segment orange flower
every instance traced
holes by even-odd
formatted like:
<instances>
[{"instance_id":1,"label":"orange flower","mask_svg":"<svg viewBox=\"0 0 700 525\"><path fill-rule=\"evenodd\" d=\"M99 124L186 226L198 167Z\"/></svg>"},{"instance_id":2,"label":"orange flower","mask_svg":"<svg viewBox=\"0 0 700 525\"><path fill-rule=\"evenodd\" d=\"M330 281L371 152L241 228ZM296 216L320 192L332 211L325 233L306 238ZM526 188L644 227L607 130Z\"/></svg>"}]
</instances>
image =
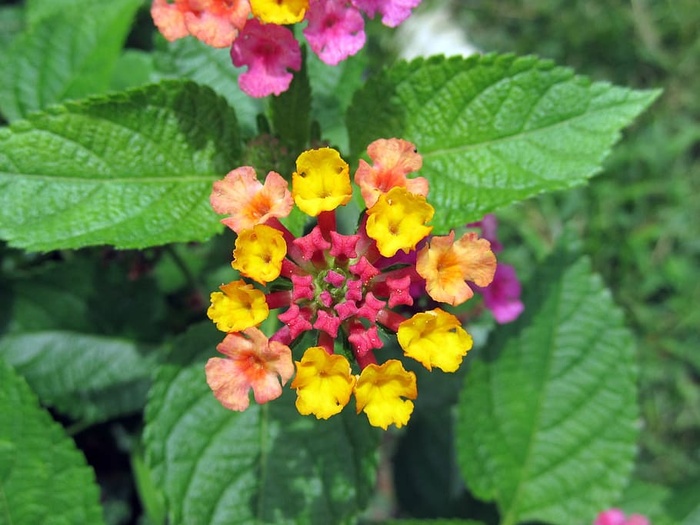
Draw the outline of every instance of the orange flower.
<instances>
[{"instance_id":1,"label":"orange flower","mask_svg":"<svg viewBox=\"0 0 700 525\"><path fill-rule=\"evenodd\" d=\"M258 328L250 328L241 333L230 333L216 349L228 358L210 358L205 366L206 379L215 396L223 406L231 410L244 411L249 405L249 393L252 388L256 402L262 404L279 397L282 392L282 386L290 379L294 372L294 365L289 347L277 341L270 341Z\"/></svg>"},{"instance_id":2,"label":"orange flower","mask_svg":"<svg viewBox=\"0 0 700 525\"><path fill-rule=\"evenodd\" d=\"M215 212L231 215L221 222L238 233L247 229L252 229L255 225L264 223L272 217L286 217L294 206L287 182L277 173L271 170L267 176L264 185L258 181L254 169L248 166L244 166L229 172L223 180L217 181L213 184L213 191L210 197L210 202Z\"/></svg>"},{"instance_id":3,"label":"orange flower","mask_svg":"<svg viewBox=\"0 0 700 525\"><path fill-rule=\"evenodd\" d=\"M458 240L454 242L454 230L447 236L435 236L417 255L416 270L426 281L426 288L430 296L435 300L455 306L464 302L473 296L473 292L465 281L469 280L481 287L487 286L493 279L496 267L496 258L490 248L490 243L485 239L479 239L475 233L466 233Z\"/></svg>"},{"instance_id":4,"label":"orange flower","mask_svg":"<svg viewBox=\"0 0 700 525\"><path fill-rule=\"evenodd\" d=\"M220 48L229 47L245 24L250 12L250 6L247 0L177 0L172 4L165 0L154 0L151 7L151 14L155 24L166 39L171 41L191 35L210 46Z\"/></svg>"},{"instance_id":5,"label":"orange flower","mask_svg":"<svg viewBox=\"0 0 700 525\"><path fill-rule=\"evenodd\" d=\"M415 147L411 142L401 139L391 138L393 139L379 139L371 143L366 150L374 163L371 167L366 161L360 160L355 176L355 183L360 187L362 196L368 208L374 205L381 194L385 193L394 187L405 187L409 192L427 197L428 191L428 181L422 177L408 179L406 175L422 168L422 158L417 152Z\"/></svg>"}]
</instances>

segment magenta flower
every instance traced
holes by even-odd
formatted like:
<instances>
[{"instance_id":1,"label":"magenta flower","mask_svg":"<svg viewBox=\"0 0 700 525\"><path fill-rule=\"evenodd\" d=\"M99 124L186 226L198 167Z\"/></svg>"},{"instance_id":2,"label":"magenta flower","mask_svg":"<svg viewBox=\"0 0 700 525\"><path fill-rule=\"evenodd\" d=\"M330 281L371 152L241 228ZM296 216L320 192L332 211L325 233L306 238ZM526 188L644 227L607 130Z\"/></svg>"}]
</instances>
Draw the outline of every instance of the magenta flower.
<instances>
[{"instance_id":1,"label":"magenta flower","mask_svg":"<svg viewBox=\"0 0 700 525\"><path fill-rule=\"evenodd\" d=\"M306 17L308 25L303 32L311 48L324 63L331 65L335 65L358 52L364 45L366 38L364 30L364 20L360 11L349 5L343 0L311 0Z\"/></svg>"},{"instance_id":2,"label":"magenta flower","mask_svg":"<svg viewBox=\"0 0 700 525\"><path fill-rule=\"evenodd\" d=\"M382 16L382 23L389 27L396 27L409 17L413 8L417 7L421 2L421 0L352 0L352 5L366 13L368 17L373 18L378 11Z\"/></svg>"},{"instance_id":3,"label":"magenta flower","mask_svg":"<svg viewBox=\"0 0 700 525\"><path fill-rule=\"evenodd\" d=\"M649 520L645 516L638 514L632 514L627 518L622 510L614 508L602 512L597 516L593 524L594 525L651 525Z\"/></svg>"},{"instance_id":4,"label":"magenta flower","mask_svg":"<svg viewBox=\"0 0 700 525\"><path fill-rule=\"evenodd\" d=\"M234 42L231 49L231 57L235 67L248 66L248 70L239 76L239 85L244 92L253 97L263 97L272 94L278 95L288 89L293 77L288 68L297 71L301 69L301 53L299 45L291 31L285 27L272 24L263 24L256 19L250 19Z\"/></svg>"},{"instance_id":5,"label":"magenta flower","mask_svg":"<svg viewBox=\"0 0 700 525\"><path fill-rule=\"evenodd\" d=\"M493 280L488 287L474 287L483 295L485 307L491 311L496 321L501 325L516 320L525 308L520 299L521 291L521 285L518 279L514 268L499 261L496 270ZM490 242L492 251L496 253L501 252L503 248L497 237L497 230L498 222L494 214L487 214L481 221L466 225L469 227L480 228L482 237Z\"/></svg>"},{"instance_id":6,"label":"magenta flower","mask_svg":"<svg viewBox=\"0 0 700 525\"><path fill-rule=\"evenodd\" d=\"M521 291L521 285L517 277L515 270L512 266L498 262L492 283L488 286L484 288L479 288L484 298L484 304L492 313L495 319L499 324L503 324L511 322L518 318L524 309L524 306L520 299Z\"/></svg>"}]
</instances>

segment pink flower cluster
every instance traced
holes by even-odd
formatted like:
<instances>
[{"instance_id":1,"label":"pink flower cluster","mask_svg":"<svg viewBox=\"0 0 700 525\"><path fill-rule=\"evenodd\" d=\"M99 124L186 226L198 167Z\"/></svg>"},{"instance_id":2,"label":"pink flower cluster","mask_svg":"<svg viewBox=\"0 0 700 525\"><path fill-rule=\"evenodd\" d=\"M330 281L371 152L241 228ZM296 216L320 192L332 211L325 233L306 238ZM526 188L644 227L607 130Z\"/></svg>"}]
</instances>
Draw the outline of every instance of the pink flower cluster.
<instances>
[{"instance_id":1,"label":"pink flower cluster","mask_svg":"<svg viewBox=\"0 0 700 525\"><path fill-rule=\"evenodd\" d=\"M594 525L651 525L650 521L645 516L638 514L632 514L628 516L620 509L613 508L602 512L597 517L593 524Z\"/></svg>"},{"instance_id":2,"label":"pink flower cluster","mask_svg":"<svg viewBox=\"0 0 700 525\"><path fill-rule=\"evenodd\" d=\"M166 0L153 0L151 12L155 24L167 40L171 41L190 35L213 47L231 47L232 62L237 67L247 66L247 71L239 76L239 85L244 92L253 97L263 97L272 94L278 95L289 88L293 75L290 71L298 71L301 67L301 54L300 45L287 25L303 22L307 23L302 32L310 48L326 64L335 65L358 52L365 45L364 15L370 18L380 14L383 25L396 28L422 0L174 0L173 4Z\"/></svg>"}]
</instances>

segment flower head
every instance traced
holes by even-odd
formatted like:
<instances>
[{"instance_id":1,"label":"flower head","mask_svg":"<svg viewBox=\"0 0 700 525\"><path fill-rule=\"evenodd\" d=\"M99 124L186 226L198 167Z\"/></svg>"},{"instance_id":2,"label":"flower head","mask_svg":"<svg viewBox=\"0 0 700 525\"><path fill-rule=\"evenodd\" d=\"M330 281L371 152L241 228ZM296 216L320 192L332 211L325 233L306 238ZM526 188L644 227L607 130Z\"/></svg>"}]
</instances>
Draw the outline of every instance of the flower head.
<instances>
[{"instance_id":1,"label":"flower head","mask_svg":"<svg viewBox=\"0 0 700 525\"><path fill-rule=\"evenodd\" d=\"M454 306L464 302L473 296L473 291L464 281L472 281L479 286L486 286L492 281L496 266L496 259L487 240L477 238L476 233L466 233L458 240L454 241L454 230L448 236L434 237L428 243L418 254L416 270L426 281L426 288L429 294L434 300L447 303Z\"/></svg>"},{"instance_id":2,"label":"flower head","mask_svg":"<svg viewBox=\"0 0 700 525\"><path fill-rule=\"evenodd\" d=\"M237 67L248 66L248 70L239 76L239 85L244 92L253 97L263 97L273 94L278 95L287 90L292 80L293 76L289 69L297 71L301 69L301 50L291 31L285 27L272 24L266 26L256 19L251 19L246 24L238 39L234 42L231 48L231 56L233 64Z\"/></svg>"},{"instance_id":3,"label":"flower head","mask_svg":"<svg viewBox=\"0 0 700 525\"><path fill-rule=\"evenodd\" d=\"M414 294L425 293L426 282L418 270L418 253L426 243L436 241L440 250L449 251L447 241L454 241L454 236L430 240L431 227L427 225L435 210L426 202L427 181L419 194L412 193L405 175L421 166L421 158L410 143L396 139L374 142L369 153L375 166L360 168L376 172L377 201L363 212L354 233L341 233L336 226L336 210L352 198L349 168L336 149L322 148L305 151L297 158L290 199L308 218L307 233L297 237L276 218L291 211L287 202L278 210L270 195L288 196L287 185L272 171L263 187L255 178L252 168L240 168L215 185L211 202L217 211L232 214L228 221L238 233L233 264L243 277L212 294L212 305L208 313L221 330L232 332L244 331L266 319L269 310L280 309L277 319L283 324L269 340L292 347L312 338L316 340L296 363L296 376L290 385L297 393L296 407L300 413L326 419L340 412L354 394L358 413L364 410L371 424L385 429L390 425L403 426L408 422L417 393L416 377L393 358L378 364L377 355L385 345L385 333L395 333L406 356L417 360L430 369L436 367L448 372L456 371L472 344L470 335L462 328L457 317L438 308L423 313L419 310L424 301L414 300ZM245 281L249 278L265 286L266 293ZM369 180L366 172L355 176L355 180ZM433 270L440 277L444 264ZM344 353L334 353L342 344ZM483 282L476 269L477 282Z\"/></svg>"},{"instance_id":4,"label":"flower head","mask_svg":"<svg viewBox=\"0 0 700 525\"><path fill-rule=\"evenodd\" d=\"M386 430L391 423L399 428L407 423L413 410L413 404L411 400L417 398L416 377L413 372L406 371L400 361L391 359L381 365L371 364L364 368L355 387L355 393L357 401L357 413L364 411L372 425L380 427Z\"/></svg>"},{"instance_id":5,"label":"flower head","mask_svg":"<svg viewBox=\"0 0 700 525\"><path fill-rule=\"evenodd\" d=\"M395 138L393 139L379 139L370 144L367 149L369 156L373 162L372 167L365 161L361 159L355 177L355 183L359 186L366 206L371 207L375 204L380 195L395 187L404 187L411 193L427 197L428 191L428 183L425 178L419 177L411 179L407 178L408 174L420 169L422 165L422 157L418 154L414 145L407 141Z\"/></svg>"},{"instance_id":6,"label":"flower head","mask_svg":"<svg viewBox=\"0 0 700 525\"><path fill-rule=\"evenodd\" d=\"M272 171L268 173L264 185L258 181L254 169L248 166L244 166L236 169L227 174L223 180L215 182L210 199L211 206L216 212L231 215L221 222L238 233L246 229L250 229L258 224L262 224L274 217L284 217L288 215L293 207L293 203L287 182L277 173Z\"/></svg>"},{"instance_id":7,"label":"flower head","mask_svg":"<svg viewBox=\"0 0 700 525\"><path fill-rule=\"evenodd\" d=\"M347 359L341 355L329 354L321 347L311 347L306 350L301 360L296 362L297 373L291 385L297 392L296 406L301 415L314 414L317 418L326 419L340 412L349 401L355 382L355 378L351 373L350 365Z\"/></svg>"},{"instance_id":8,"label":"flower head","mask_svg":"<svg viewBox=\"0 0 700 525\"><path fill-rule=\"evenodd\" d=\"M172 41L190 35L213 47L221 48L230 46L246 23L250 11L250 7L247 0L177 0L172 4L165 0L154 0L151 7L151 14L155 24L166 39Z\"/></svg>"},{"instance_id":9,"label":"flower head","mask_svg":"<svg viewBox=\"0 0 700 525\"><path fill-rule=\"evenodd\" d=\"M392 27L396 27L409 17L413 8L417 7L421 2L421 0L351 0L353 5L365 12L370 17L374 17L378 11L382 16L382 23L387 26Z\"/></svg>"},{"instance_id":10,"label":"flower head","mask_svg":"<svg viewBox=\"0 0 700 525\"><path fill-rule=\"evenodd\" d=\"M252 388L256 402L265 403L282 395L282 386L293 376L294 368L289 347L278 342L270 341L258 328L249 328L240 333L228 334L216 349L228 358L210 358L205 367L207 381L215 396L224 407L237 411L245 410L249 405L249 393Z\"/></svg>"},{"instance_id":11,"label":"flower head","mask_svg":"<svg viewBox=\"0 0 700 525\"><path fill-rule=\"evenodd\" d=\"M308 24L303 32L311 48L322 61L330 65L335 65L358 52L365 44L364 20L360 12L344 0L311 0L307 16Z\"/></svg>"},{"instance_id":12,"label":"flower head","mask_svg":"<svg viewBox=\"0 0 700 525\"><path fill-rule=\"evenodd\" d=\"M601 512L596 518L593 525L650 525L649 521L645 516L638 514L633 514L627 517L623 511L619 509L614 508Z\"/></svg>"},{"instance_id":13,"label":"flower head","mask_svg":"<svg viewBox=\"0 0 700 525\"><path fill-rule=\"evenodd\" d=\"M461 323L457 317L438 308L431 311L417 313L399 326L397 334L398 341L407 356L417 360L429 370L434 366L446 372L455 372L459 367L463 358L472 347L472 337L461 327Z\"/></svg>"}]
</instances>

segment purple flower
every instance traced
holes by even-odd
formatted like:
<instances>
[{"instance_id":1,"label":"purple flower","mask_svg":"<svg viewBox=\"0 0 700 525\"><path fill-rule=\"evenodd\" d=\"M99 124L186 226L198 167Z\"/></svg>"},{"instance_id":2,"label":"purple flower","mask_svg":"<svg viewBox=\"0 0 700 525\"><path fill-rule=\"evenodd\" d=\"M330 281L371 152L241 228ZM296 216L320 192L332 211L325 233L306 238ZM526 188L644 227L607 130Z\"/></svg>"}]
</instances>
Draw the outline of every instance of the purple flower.
<instances>
[{"instance_id":1,"label":"purple flower","mask_svg":"<svg viewBox=\"0 0 700 525\"><path fill-rule=\"evenodd\" d=\"M331 65L335 65L358 52L364 45L366 38L364 30L364 20L360 11L349 5L343 0L311 0L306 17L308 25L303 32L311 48L324 63Z\"/></svg>"},{"instance_id":2,"label":"purple flower","mask_svg":"<svg viewBox=\"0 0 700 525\"><path fill-rule=\"evenodd\" d=\"M521 285L517 277L515 270L512 266L498 262L492 283L484 288L478 288L484 299L484 304L492 313L495 319L499 324L503 324L511 322L518 318L524 309L524 306L520 299L521 289Z\"/></svg>"},{"instance_id":3,"label":"purple flower","mask_svg":"<svg viewBox=\"0 0 700 525\"><path fill-rule=\"evenodd\" d=\"M373 18L378 11L382 16L382 23L387 26L392 27L396 27L409 17L413 8L417 7L421 2L421 0L352 0L353 5L366 13L368 17Z\"/></svg>"},{"instance_id":4,"label":"purple flower","mask_svg":"<svg viewBox=\"0 0 700 525\"><path fill-rule=\"evenodd\" d=\"M263 97L272 94L278 95L287 90L294 76L287 69L292 69L298 71L301 67L301 53L299 45L292 32L287 28L272 24L264 24L253 18L248 21L231 47L231 57L235 67L248 66L248 71L239 76L239 85L244 92L253 97Z\"/></svg>"},{"instance_id":5,"label":"purple flower","mask_svg":"<svg viewBox=\"0 0 700 525\"><path fill-rule=\"evenodd\" d=\"M597 516L593 524L594 525L651 525L649 520L645 516L638 514L632 514L628 517L626 517L623 511L619 509L613 508L602 512Z\"/></svg>"}]
</instances>

